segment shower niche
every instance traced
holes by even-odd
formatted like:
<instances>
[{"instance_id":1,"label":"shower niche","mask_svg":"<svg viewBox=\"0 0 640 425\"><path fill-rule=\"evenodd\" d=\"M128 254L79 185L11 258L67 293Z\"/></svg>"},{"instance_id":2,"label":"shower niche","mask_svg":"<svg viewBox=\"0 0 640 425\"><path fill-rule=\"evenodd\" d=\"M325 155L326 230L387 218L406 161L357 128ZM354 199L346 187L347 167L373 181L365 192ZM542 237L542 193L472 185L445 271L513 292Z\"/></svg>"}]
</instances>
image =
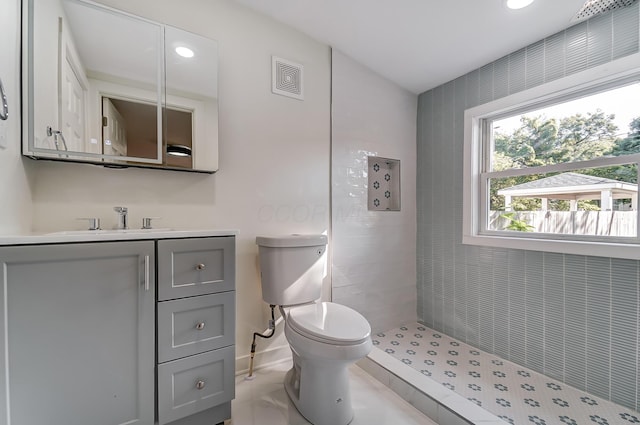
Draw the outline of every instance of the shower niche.
<instances>
[{"instance_id":1,"label":"shower niche","mask_svg":"<svg viewBox=\"0 0 640 425\"><path fill-rule=\"evenodd\" d=\"M368 156L368 210L373 211L400 211L400 161L396 159L392 159L374 156Z\"/></svg>"}]
</instances>

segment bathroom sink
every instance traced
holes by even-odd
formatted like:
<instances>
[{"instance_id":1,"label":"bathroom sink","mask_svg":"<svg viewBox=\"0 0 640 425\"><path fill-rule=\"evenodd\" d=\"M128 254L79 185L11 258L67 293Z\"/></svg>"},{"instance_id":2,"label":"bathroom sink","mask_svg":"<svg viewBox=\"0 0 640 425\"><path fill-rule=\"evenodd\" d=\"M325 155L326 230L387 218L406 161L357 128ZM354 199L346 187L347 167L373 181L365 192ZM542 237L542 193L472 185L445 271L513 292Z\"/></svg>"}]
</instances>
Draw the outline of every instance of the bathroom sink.
<instances>
[{"instance_id":1,"label":"bathroom sink","mask_svg":"<svg viewBox=\"0 0 640 425\"><path fill-rule=\"evenodd\" d=\"M48 233L48 235L92 235L115 234L125 234L148 233L152 233L173 231L175 229L169 228L153 228L151 229L111 229L89 230L74 230L54 232Z\"/></svg>"}]
</instances>

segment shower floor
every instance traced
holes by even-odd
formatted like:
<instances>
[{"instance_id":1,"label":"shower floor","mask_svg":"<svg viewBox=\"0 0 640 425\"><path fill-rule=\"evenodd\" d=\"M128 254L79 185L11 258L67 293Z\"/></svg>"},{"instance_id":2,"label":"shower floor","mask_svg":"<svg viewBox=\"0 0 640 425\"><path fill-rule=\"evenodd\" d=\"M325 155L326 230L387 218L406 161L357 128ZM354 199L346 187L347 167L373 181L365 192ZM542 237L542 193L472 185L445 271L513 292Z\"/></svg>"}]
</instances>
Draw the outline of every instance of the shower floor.
<instances>
[{"instance_id":1,"label":"shower floor","mask_svg":"<svg viewBox=\"0 0 640 425\"><path fill-rule=\"evenodd\" d=\"M412 323L389 331L373 335L373 342L375 346L404 363L511 424L530 424L541 425L564 424L572 425L585 424L611 425L618 424L640 424L640 413L584 392L491 354L482 351L417 323Z\"/></svg>"}]
</instances>

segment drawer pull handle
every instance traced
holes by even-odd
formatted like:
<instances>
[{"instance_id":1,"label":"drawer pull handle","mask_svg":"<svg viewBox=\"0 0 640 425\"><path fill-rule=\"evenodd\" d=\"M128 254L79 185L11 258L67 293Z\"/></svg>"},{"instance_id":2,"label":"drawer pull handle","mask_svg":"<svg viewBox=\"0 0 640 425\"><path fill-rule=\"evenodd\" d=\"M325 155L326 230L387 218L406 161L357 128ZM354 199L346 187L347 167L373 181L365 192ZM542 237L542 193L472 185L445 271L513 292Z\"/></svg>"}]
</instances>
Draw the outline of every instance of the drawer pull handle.
<instances>
[{"instance_id":1,"label":"drawer pull handle","mask_svg":"<svg viewBox=\"0 0 640 425\"><path fill-rule=\"evenodd\" d=\"M205 381L201 380L198 380L196 384L196 388L199 390L202 390L206 385Z\"/></svg>"},{"instance_id":2,"label":"drawer pull handle","mask_svg":"<svg viewBox=\"0 0 640 425\"><path fill-rule=\"evenodd\" d=\"M149 255L145 255L144 271L145 291L149 291L150 287L150 263L149 259L150 259Z\"/></svg>"},{"instance_id":3,"label":"drawer pull handle","mask_svg":"<svg viewBox=\"0 0 640 425\"><path fill-rule=\"evenodd\" d=\"M202 271L200 270L204 270L206 267L206 265L202 263L200 263L196 265L196 269Z\"/></svg>"},{"instance_id":4,"label":"drawer pull handle","mask_svg":"<svg viewBox=\"0 0 640 425\"><path fill-rule=\"evenodd\" d=\"M203 330L205 327L205 322L200 322L196 324L195 328L198 330Z\"/></svg>"}]
</instances>

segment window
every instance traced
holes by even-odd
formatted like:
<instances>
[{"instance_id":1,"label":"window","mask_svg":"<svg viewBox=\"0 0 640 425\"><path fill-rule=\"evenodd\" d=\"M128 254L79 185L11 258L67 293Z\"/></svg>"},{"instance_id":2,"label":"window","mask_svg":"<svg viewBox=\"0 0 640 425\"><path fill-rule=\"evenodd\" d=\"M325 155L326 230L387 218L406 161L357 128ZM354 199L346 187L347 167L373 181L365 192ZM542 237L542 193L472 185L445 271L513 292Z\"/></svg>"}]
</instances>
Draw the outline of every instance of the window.
<instances>
[{"instance_id":1,"label":"window","mask_svg":"<svg viewBox=\"0 0 640 425\"><path fill-rule=\"evenodd\" d=\"M638 231L638 166L640 159L640 74L638 55L628 58L470 109L465 112L465 152L464 243L614 257L639 258L640 235Z\"/></svg>"}]
</instances>

